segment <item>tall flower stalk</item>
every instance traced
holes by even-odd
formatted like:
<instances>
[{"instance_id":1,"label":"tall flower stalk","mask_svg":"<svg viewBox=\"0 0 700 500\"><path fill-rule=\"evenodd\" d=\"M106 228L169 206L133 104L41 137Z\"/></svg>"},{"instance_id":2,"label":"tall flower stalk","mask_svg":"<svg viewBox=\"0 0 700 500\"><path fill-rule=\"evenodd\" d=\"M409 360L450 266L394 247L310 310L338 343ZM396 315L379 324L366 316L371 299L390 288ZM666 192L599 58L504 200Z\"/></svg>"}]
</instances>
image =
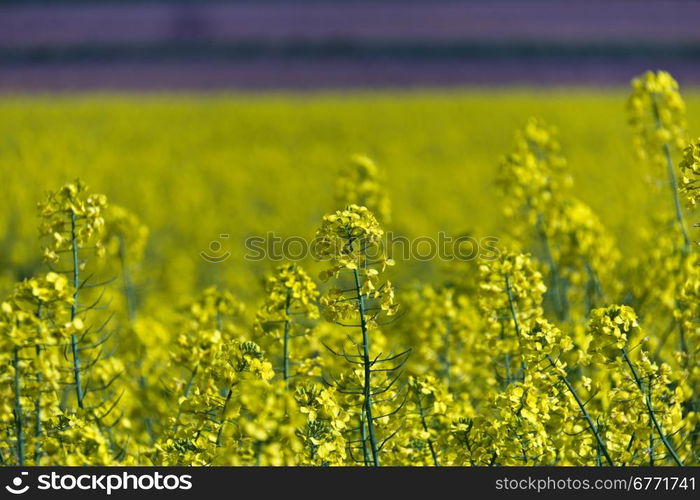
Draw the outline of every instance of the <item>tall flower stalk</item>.
<instances>
[{"instance_id":1,"label":"tall flower stalk","mask_svg":"<svg viewBox=\"0 0 700 500\"><path fill-rule=\"evenodd\" d=\"M256 329L264 334L273 336L282 343L282 375L286 388L289 389L291 380L294 376L292 372L292 343L294 338L307 336L310 331L309 321L317 319L319 315L317 303L319 294L315 284L304 270L298 265L293 263L278 266L272 274L265 279L266 298L256 316Z\"/></svg>"},{"instance_id":2,"label":"tall flower stalk","mask_svg":"<svg viewBox=\"0 0 700 500\"><path fill-rule=\"evenodd\" d=\"M136 288L132 274L133 267L142 260L149 233L148 229L135 214L120 206L111 203L105 212L105 226L103 238L107 254L114 257L118 263L118 272L121 276L123 297L128 321L133 322L136 316L137 304Z\"/></svg>"},{"instance_id":3,"label":"tall flower stalk","mask_svg":"<svg viewBox=\"0 0 700 500\"><path fill-rule=\"evenodd\" d=\"M88 286L89 277L81 283L80 272L84 265L80 257L80 251L90 245L96 252L98 256L105 254L100 237L104 224L103 212L107 204L105 195L88 194L86 186L80 180L67 184L57 191L48 193L46 201L39 204L39 211L42 222L40 230L45 239L44 258L52 264L62 262L62 254L68 252L70 256L69 261L70 267L68 272L72 278L73 299L70 308L70 322L72 329L70 336L70 347L76 399L79 408L85 408L82 374L86 368L81 367L79 340L78 336L84 329L83 321L79 316L79 307L80 291ZM86 306L86 311L97 305Z\"/></svg>"},{"instance_id":4,"label":"tall flower stalk","mask_svg":"<svg viewBox=\"0 0 700 500\"><path fill-rule=\"evenodd\" d=\"M399 411L403 404L386 414L378 415L375 411L375 397L391 390L400 375L400 370L406 360L409 351L385 356L372 354L371 335L378 328L380 316L392 316L398 311L391 282L379 280L381 275L393 262L384 255L382 244L383 231L373 214L365 207L354 205L349 206L323 218L321 227L317 232L317 258L326 262L327 268L321 275L322 280L336 279L340 286L332 287L321 299L321 305L326 319L343 327L358 329L362 340L352 343L358 354L349 354L343 349L341 353L329 347L333 353L359 369L346 378L335 381L339 392L359 397L361 401L358 419L359 443L365 462L368 457L371 465L381 466L380 451L391 435L380 441L377 425L378 420Z\"/></svg>"},{"instance_id":5,"label":"tall flower stalk","mask_svg":"<svg viewBox=\"0 0 700 500\"><path fill-rule=\"evenodd\" d=\"M638 318L633 309L627 306L615 306L593 310L588 327L591 336L590 351L594 360L610 363L617 369L628 373L627 387L623 384L621 390L637 394L633 399L639 403L636 410L646 414L650 427L658 436L668 454L676 465L683 465L667 431L663 427L668 424L672 425L675 419L673 413L681 411L677 399L669 389L670 382L669 373L671 368L667 365L658 366L652 363L644 351L640 352L640 361L636 362L631 359L629 340L638 325ZM629 432L634 438L642 429L632 428ZM655 401L659 407L666 406L664 414L655 405ZM654 451L653 446L647 450L651 458ZM652 393L654 385L658 388L657 394Z\"/></svg>"},{"instance_id":6,"label":"tall flower stalk","mask_svg":"<svg viewBox=\"0 0 700 500\"><path fill-rule=\"evenodd\" d=\"M654 72L650 71L632 80L632 93L628 101L629 120L635 131L635 148L639 157L665 169L672 198L676 224L683 239L683 250L686 254L691 246L685 224L679 194L673 154L685 146L686 134L685 104L680 94L678 84L670 74L664 71Z\"/></svg>"}]
</instances>

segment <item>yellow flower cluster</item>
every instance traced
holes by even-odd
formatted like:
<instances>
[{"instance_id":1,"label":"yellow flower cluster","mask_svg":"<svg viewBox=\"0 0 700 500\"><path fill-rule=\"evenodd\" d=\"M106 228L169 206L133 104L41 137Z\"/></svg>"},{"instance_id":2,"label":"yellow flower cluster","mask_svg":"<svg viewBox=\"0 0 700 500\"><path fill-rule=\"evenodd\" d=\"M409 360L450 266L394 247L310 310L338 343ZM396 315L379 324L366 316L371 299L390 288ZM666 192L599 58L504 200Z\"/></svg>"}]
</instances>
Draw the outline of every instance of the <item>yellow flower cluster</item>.
<instances>
[{"instance_id":1,"label":"yellow flower cluster","mask_svg":"<svg viewBox=\"0 0 700 500\"><path fill-rule=\"evenodd\" d=\"M105 227L103 238L105 248L109 254L118 256L120 260L141 261L147 243L149 232L148 228L140 221L136 215L123 207L113 204L109 204L104 212Z\"/></svg>"},{"instance_id":2,"label":"yellow flower cluster","mask_svg":"<svg viewBox=\"0 0 700 500\"><path fill-rule=\"evenodd\" d=\"M301 267L295 264L284 264L277 267L274 274L268 276L265 281L266 299L256 315L256 331L260 334L273 336L282 343L282 369L283 377L289 387L289 379L293 376L291 364L300 364L292 360L292 340L296 337L304 337L310 333L309 321L319 318L318 301L319 293L315 283ZM295 375L310 374L307 369L303 369ZM309 353L302 351L305 355Z\"/></svg>"},{"instance_id":3,"label":"yellow flower cluster","mask_svg":"<svg viewBox=\"0 0 700 500\"><path fill-rule=\"evenodd\" d=\"M321 279L325 281L332 277L339 279L341 272L352 273L354 277L353 281L358 293L377 302L381 311L389 315L395 314L397 306L394 300L394 289L389 281L380 282L380 274L395 263L386 257L383 244L384 233L373 214L365 207L351 205L344 209L324 217L321 226L316 233L318 260L327 261L328 268L321 273ZM320 300L328 320L347 320L356 313L355 306L345 299L345 292L337 287L332 289ZM375 322L367 321L372 327Z\"/></svg>"},{"instance_id":4,"label":"yellow flower cluster","mask_svg":"<svg viewBox=\"0 0 700 500\"><path fill-rule=\"evenodd\" d=\"M619 290L613 271L620 257L615 242L593 211L569 192L573 183L555 130L539 120L531 119L516 133L515 150L502 164L497 183L505 197L504 214L511 219L512 247L531 252L545 263L548 292L545 298L555 311L559 320L573 319L579 322L593 306Z\"/></svg>"},{"instance_id":5,"label":"yellow flower cluster","mask_svg":"<svg viewBox=\"0 0 700 500\"><path fill-rule=\"evenodd\" d=\"M391 222L391 202L382 181L379 169L372 159L364 155L356 154L351 157L349 166L341 172L337 180L336 191L336 206L344 206L355 205L367 207L382 223L387 224Z\"/></svg>"},{"instance_id":6,"label":"yellow flower cluster","mask_svg":"<svg viewBox=\"0 0 700 500\"><path fill-rule=\"evenodd\" d=\"M604 361L609 358L608 354L612 350L618 351L627 347L631 332L639 326L637 316L633 309L628 306L609 306L611 307L595 309L591 312L588 329L591 334L591 341L589 347L589 352L594 355L599 360Z\"/></svg>"},{"instance_id":7,"label":"yellow flower cluster","mask_svg":"<svg viewBox=\"0 0 700 500\"><path fill-rule=\"evenodd\" d=\"M327 465L344 463L347 457L346 449L347 445L344 433L348 426L349 414L338 404L332 388L323 388L316 385L297 386L294 396L300 412L306 419L306 423L300 427L297 433L309 455L304 456L301 463L305 465Z\"/></svg>"},{"instance_id":8,"label":"yellow flower cluster","mask_svg":"<svg viewBox=\"0 0 700 500\"><path fill-rule=\"evenodd\" d=\"M436 374L449 385L450 389L456 391L474 386L470 384L471 375L478 376L474 371L479 371L482 365L474 360L473 356L466 355L474 348L474 339L481 326L480 318L476 307L464 295L460 295L451 287L436 289L427 285L403 295L402 306L406 312L401 334L408 344L412 346L411 361L412 372L426 376L430 374Z\"/></svg>"},{"instance_id":9,"label":"yellow flower cluster","mask_svg":"<svg viewBox=\"0 0 700 500\"><path fill-rule=\"evenodd\" d=\"M534 224L537 212L546 210L559 190L563 189L571 182L566 172L566 161L561 152L561 147L558 141L556 129L535 118L530 118L524 126L516 134L514 151L502 159L497 179L497 185L503 191L505 203L504 210L507 216L525 215Z\"/></svg>"},{"instance_id":10,"label":"yellow flower cluster","mask_svg":"<svg viewBox=\"0 0 700 500\"><path fill-rule=\"evenodd\" d=\"M542 280L542 275L529 255L504 251L497 260L483 262L480 266L481 282L479 292L479 302L482 310L486 312L493 323L499 323L503 317L507 318L507 335L513 336L517 331L528 327L533 320L542 316L542 297L547 289Z\"/></svg>"},{"instance_id":11,"label":"yellow flower cluster","mask_svg":"<svg viewBox=\"0 0 700 500\"><path fill-rule=\"evenodd\" d=\"M256 317L256 326L262 331L277 330L294 316L298 315L312 320L320 317L317 303L319 295L316 285L302 267L295 264L285 264L277 267L274 273L266 278L265 283L266 298Z\"/></svg>"},{"instance_id":12,"label":"yellow flower cluster","mask_svg":"<svg viewBox=\"0 0 700 500\"><path fill-rule=\"evenodd\" d=\"M67 184L57 191L48 193L46 200L38 205L39 212L42 222L40 229L40 234L45 237L44 256L49 262L57 262L61 259L61 255L73 249L74 243L77 248L86 246L91 243L95 236L104 230L104 210L107 203L106 196L99 194L88 194L87 188L79 179L73 183ZM98 255L104 254L104 247L98 239L94 244Z\"/></svg>"},{"instance_id":13,"label":"yellow flower cluster","mask_svg":"<svg viewBox=\"0 0 700 500\"><path fill-rule=\"evenodd\" d=\"M680 178L680 186L682 191L685 195L691 207L695 207L700 199L700 195L698 192L698 182L700 175L700 139L692 143L688 144L683 151L683 155L679 165L681 177Z\"/></svg>"},{"instance_id":14,"label":"yellow flower cluster","mask_svg":"<svg viewBox=\"0 0 700 500\"><path fill-rule=\"evenodd\" d=\"M650 71L632 80L632 93L627 103L629 121L636 133L635 138L635 151L640 158L649 160L653 163L664 166L665 161L663 149L665 144L674 149L680 149L684 147L686 138L686 106L680 94L678 84L668 72L662 71L655 72Z\"/></svg>"}]
</instances>

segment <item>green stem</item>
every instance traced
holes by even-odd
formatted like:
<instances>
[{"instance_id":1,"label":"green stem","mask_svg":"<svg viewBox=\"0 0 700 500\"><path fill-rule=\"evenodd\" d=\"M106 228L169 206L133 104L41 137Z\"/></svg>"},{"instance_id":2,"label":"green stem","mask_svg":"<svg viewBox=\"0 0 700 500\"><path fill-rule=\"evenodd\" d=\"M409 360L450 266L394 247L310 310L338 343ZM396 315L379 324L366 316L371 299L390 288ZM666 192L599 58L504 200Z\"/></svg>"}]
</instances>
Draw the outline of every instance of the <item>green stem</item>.
<instances>
[{"instance_id":1,"label":"green stem","mask_svg":"<svg viewBox=\"0 0 700 500\"><path fill-rule=\"evenodd\" d=\"M542 214L536 211L536 231L541 240L545 255L550 271L550 276L552 284L552 290L554 297L554 307L558 318L561 322L566 318L567 314L566 298L561 289L557 267L552 255L548 237L545 231ZM531 141L528 141L528 145L539 161L548 162L548 154L542 150L538 145ZM527 203L528 208L533 209L532 204L529 199Z\"/></svg>"},{"instance_id":2,"label":"green stem","mask_svg":"<svg viewBox=\"0 0 700 500\"><path fill-rule=\"evenodd\" d=\"M198 366L196 366L193 370L186 386L183 395L184 397L188 397L195 378L198 370Z\"/></svg>"},{"instance_id":3,"label":"green stem","mask_svg":"<svg viewBox=\"0 0 700 500\"><path fill-rule=\"evenodd\" d=\"M610 466L615 466L609 454L604 441L601 436L597 427L592 420L583 402L570 382L567 377L558 373L560 379L563 381L567 388L574 398L581 411L583 416L587 423L590 430L594 436L597 442L599 451L603 455ZM551 356L547 354L547 359L553 368L557 369L556 364Z\"/></svg>"},{"instance_id":4,"label":"green stem","mask_svg":"<svg viewBox=\"0 0 700 500\"><path fill-rule=\"evenodd\" d=\"M595 306L595 298L596 294L599 299L604 299L604 295L597 276L588 259L586 257L585 262L585 266L588 277L586 288L586 309L589 313Z\"/></svg>"},{"instance_id":5,"label":"green stem","mask_svg":"<svg viewBox=\"0 0 700 500\"><path fill-rule=\"evenodd\" d=\"M649 454L650 466L655 466L654 459L655 459L654 454L654 437L653 439L654 430L650 419L649 449ZM652 388L652 380L650 376L648 383L648 393L651 398Z\"/></svg>"},{"instance_id":6,"label":"green stem","mask_svg":"<svg viewBox=\"0 0 700 500\"><path fill-rule=\"evenodd\" d=\"M650 394L645 391L643 382L641 380L634 366L628 356L628 353L624 347L621 352L623 357L629 368L637 386L643 395L650 418L653 425L659 435L662 442L673 459L677 466L683 466L683 464L672 445L668 439L656 418L651 399Z\"/></svg>"},{"instance_id":7,"label":"green stem","mask_svg":"<svg viewBox=\"0 0 700 500\"><path fill-rule=\"evenodd\" d=\"M73 300L71 306L71 321L74 320L77 314L79 286L79 268L76 223L76 217L75 212L71 211L71 240L72 252L73 274L73 288L74 286ZM79 408L84 409L79 355L77 335L71 334L71 348L73 360L73 369L77 400Z\"/></svg>"},{"instance_id":8,"label":"green stem","mask_svg":"<svg viewBox=\"0 0 700 500\"><path fill-rule=\"evenodd\" d=\"M428 433L429 431L425 418L424 410L421 403L420 398L420 394L416 394L416 399L422 426L425 432ZM432 439L428 438L427 442L430 450L434 465L439 468L439 463L436 451L435 451Z\"/></svg>"},{"instance_id":9,"label":"green stem","mask_svg":"<svg viewBox=\"0 0 700 500\"><path fill-rule=\"evenodd\" d=\"M562 292L558 269L553 257L550 246L548 237L544 228L541 214L537 213L537 231L542 243L546 260L550 271L550 278L552 286L552 292L554 299L555 312L559 320L562 321L566 318L566 298Z\"/></svg>"},{"instance_id":10,"label":"green stem","mask_svg":"<svg viewBox=\"0 0 700 500\"><path fill-rule=\"evenodd\" d=\"M34 463L35 466L40 465L41 457L41 439L42 433L41 410L41 391L39 390L37 394L35 405L35 440ZM41 388L42 378L41 372L38 368L35 376L38 388ZM39 301L36 316L40 321L42 318L42 303ZM37 363L38 365L41 352L41 347L37 344L35 347L36 351Z\"/></svg>"},{"instance_id":11,"label":"green stem","mask_svg":"<svg viewBox=\"0 0 700 500\"><path fill-rule=\"evenodd\" d=\"M664 153L667 165L669 180L669 184L673 194L674 207L677 224L678 224L683 238L683 249L685 255L690 251L690 240L684 222L681 205L678 193L678 188L677 181L670 150L668 144L664 144Z\"/></svg>"},{"instance_id":12,"label":"green stem","mask_svg":"<svg viewBox=\"0 0 700 500\"><path fill-rule=\"evenodd\" d=\"M451 337L451 323L448 317L444 318L445 324L445 330L443 336L443 346L440 355L440 359L442 371L442 375L446 382L447 387L449 389L451 382L451 373L450 353L451 347L450 343Z\"/></svg>"},{"instance_id":13,"label":"green stem","mask_svg":"<svg viewBox=\"0 0 700 500\"><path fill-rule=\"evenodd\" d=\"M195 366L187 383L185 389L183 393L183 397L186 398L188 397L198 370L198 366ZM181 405L178 405L178 410L176 416L175 422L173 426L173 432L176 432L179 426L179 421L181 414Z\"/></svg>"},{"instance_id":14,"label":"green stem","mask_svg":"<svg viewBox=\"0 0 700 500\"><path fill-rule=\"evenodd\" d=\"M367 439L365 423L365 409L363 405L361 412L360 419L360 432L364 463L365 467L369 465L370 461L369 451L367 447Z\"/></svg>"},{"instance_id":15,"label":"green stem","mask_svg":"<svg viewBox=\"0 0 700 500\"><path fill-rule=\"evenodd\" d=\"M42 434L41 411L41 392L39 391L36 398L35 407L35 440L34 461L34 465L36 466L40 465L41 453L41 438ZM42 379L42 375L40 371L36 371L36 376L37 386L41 388ZM40 355L40 348L37 344L36 349L37 361Z\"/></svg>"},{"instance_id":16,"label":"green stem","mask_svg":"<svg viewBox=\"0 0 700 500\"><path fill-rule=\"evenodd\" d=\"M511 373L510 371L511 359L510 355L507 351L504 355L505 376L504 379L505 385L504 383L504 388L508 386L511 382ZM501 328L500 333L500 339L503 340L505 339L504 330L504 326L501 321L500 328ZM496 369L496 373L498 376L498 372Z\"/></svg>"},{"instance_id":17,"label":"green stem","mask_svg":"<svg viewBox=\"0 0 700 500\"><path fill-rule=\"evenodd\" d=\"M16 442L18 461L19 466L23 466L25 461L25 439L23 425L23 412L21 402L21 383L19 357L19 347L15 347L14 352L13 364L14 370L14 392L15 406L14 411L15 415L16 435Z\"/></svg>"},{"instance_id":18,"label":"green stem","mask_svg":"<svg viewBox=\"0 0 700 500\"><path fill-rule=\"evenodd\" d=\"M369 336L365 314L365 307L364 296L361 291L361 284L358 270L354 268L354 276L357 295L358 305L363 342L362 341L363 355L364 377L364 385L363 389L364 395L364 405L366 413L368 434L371 449L373 465L379 468L380 464L379 453L372 412L371 375L371 362L369 348Z\"/></svg>"},{"instance_id":19,"label":"green stem","mask_svg":"<svg viewBox=\"0 0 700 500\"><path fill-rule=\"evenodd\" d=\"M153 429L153 421L151 417L145 415L144 420L144 424L151 440L151 443L155 443L157 438L155 433ZM146 391L147 387L146 379L142 374L138 378L138 383L140 391L143 393ZM140 362L139 365L140 368Z\"/></svg>"},{"instance_id":20,"label":"green stem","mask_svg":"<svg viewBox=\"0 0 700 500\"><path fill-rule=\"evenodd\" d=\"M285 383L285 388L289 391L289 376L290 378L289 367L290 335L290 329L291 323L289 318L291 299L291 290L287 288L285 303L285 314L283 348L283 376Z\"/></svg>"},{"instance_id":21,"label":"green stem","mask_svg":"<svg viewBox=\"0 0 700 500\"><path fill-rule=\"evenodd\" d=\"M226 397L222 410L221 423L218 431L217 436L216 446L217 448L221 446L221 441L223 433L224 426L226 421L225 418L227 407L232 395L232 389L228 388L227 396Z\"/></svg>"},{"instance_id":22,"label":"green stem","mask_svg":"<svg viewBox=\"0 0 700 500\"><path fill-rule=\"evenodd\" d=\"M690 241L686 229L683 217L681 204L678 191L677 179L671 153L670 145L665 142L662 147L667 170L669 186L671 190L673 199L676 221L680 229L684 241L683 248L684 255L688 253L690 249ZM662 128L656 97L652 95L652 109L657 130Z\"/></svg>"},{"instance_id":23,"label":"green stem","mask_svg":"<svg viewBox=\"0 0 700 500\"><path fill-rule=\"evenodd\" d=\"M126 260L126 246L123 237L119 235L119 256L123 282L123 291L125 299L127 312L127 316L130 322L133 322L135 316L134 291Z\"/></svg>"},{"instance_id":24,"label":"green stem","mask_svg":"<svg viewBox=\"0 0 700 500\"><path fill-rule=\"evenodd\" d=\"M261 465L261 455L262 443L259 441L255 441L254 445L255 457L255 466L257 467Z\"/></svg>"},{"instance_id":25,"label":"green stem","mask_svg":"<svg viewBox=\"0 0 700 500\"><path fill-rule=\"evenodd\" d=\"M509 280L509 277L506 273L505 278L505 283L509 306L512 318L514 322L515 329L518 342L520 342L521 334L521 330L516 310L515 303L512 293ZM525 375L526 364L523 360L521 363L521 368L523 379Z\"/></svg>"},{"instance_id":26,"label":"green stem","mask_svg":"<svg viewBox=\"0 0 700 500\"><path fill-rule=\"evenodd\" d=\"M681 351L685 354L683 364L686 369L687 367L687 362L689 351L686 339L684 326L682 321L678 321L679 335L679 346ZM677 300L677 307L682 311L683 307Z\"/></svg>"},{"instance_id":27,"label":"green stem","mask_svg":"<svg viewBox=\"0 0 700 500\"><path fill-rule=\"evenodd\" d=\"M514 322L514 325L517 337L520 338L521 334L520 325L517 316L514 300L511 289L509 281L509 277L506 273L505 278L506 291L511 315Z\"/></svg>"}]
</instances>

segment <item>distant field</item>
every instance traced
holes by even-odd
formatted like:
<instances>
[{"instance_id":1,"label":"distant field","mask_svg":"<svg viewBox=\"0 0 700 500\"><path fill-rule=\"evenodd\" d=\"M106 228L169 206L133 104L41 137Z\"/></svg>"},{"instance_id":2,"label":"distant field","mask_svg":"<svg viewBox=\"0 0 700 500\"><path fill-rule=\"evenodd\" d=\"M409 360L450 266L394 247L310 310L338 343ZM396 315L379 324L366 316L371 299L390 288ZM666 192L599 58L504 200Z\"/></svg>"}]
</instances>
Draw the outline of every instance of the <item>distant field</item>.
<instances>
[{"instance_id":1,"label":"distant field","mask_svg":"<svg viewBox=\"0 0 700 500\"><path fill-rule=\"evenodd\" d=\"M248 272L257 275L269 268L270 263L242 263L243 241L247 236L274 231L283 235L312 236L322 214L335 208L333 198L336 175L352 153L363 152L373 157L385 172L394 210L393 231L412 236L473 230L482 235L499 235L505 227L493 181L499 158L512 148L512 131L533 114L556 124L576 183L576 195L592 206L618 237L624 250L632 247L637 230L630 218L650 212L646 197L646 170L635 163L624 111L626 92L554 91L545 94L523 89L503 91L468 90L436 93L427 92L305 95L132 96L98 95L51 98L0 98L0 174L2 178L2 209L0 213L0 260L2 267L27 276L41 267L35 240L35 204L43 192L77 176L115 203L134 209L151 229L146 265L153 285L186 292L208 282L244 283ZM202 261L197 255L223 232L231 235L225 246L234 254L222 267ZM685 90L691 126L700 109L700 92ZM178 268L175 280L167 268ZM258 293L247 288L241 293Z\"/></svg>"}]
</instances>

